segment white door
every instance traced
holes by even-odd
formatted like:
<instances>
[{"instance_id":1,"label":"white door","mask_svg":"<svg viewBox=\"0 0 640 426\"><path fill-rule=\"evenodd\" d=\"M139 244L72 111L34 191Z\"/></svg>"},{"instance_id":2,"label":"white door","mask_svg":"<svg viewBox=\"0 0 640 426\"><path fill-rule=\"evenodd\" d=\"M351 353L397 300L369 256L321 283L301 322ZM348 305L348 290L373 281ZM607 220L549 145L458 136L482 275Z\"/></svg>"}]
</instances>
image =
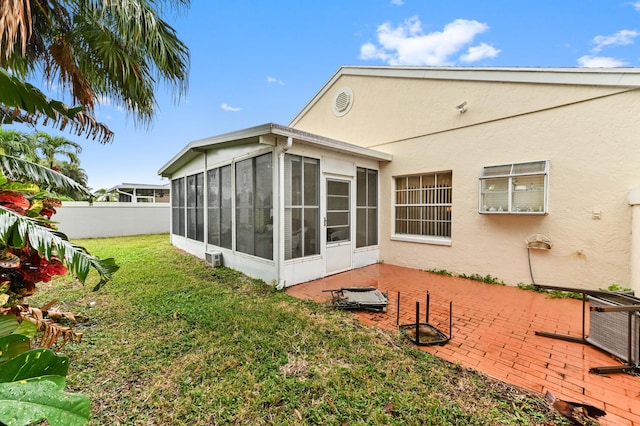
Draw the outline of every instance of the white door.
<instances>
[{"instance_id":1,"label":"white door","mask_svg":"<svg viewBox=\"0 0 640 426\"><path fill-rule=\"evenodd\" d=\"M326 210L324 223L325 227L326 242L325 259L325 273L328 275L351 269L352 265L352 240L351 236L352 232L351 221L351 181L342 179L332 178L326 178Z\"/></svg>"}]
</instances>

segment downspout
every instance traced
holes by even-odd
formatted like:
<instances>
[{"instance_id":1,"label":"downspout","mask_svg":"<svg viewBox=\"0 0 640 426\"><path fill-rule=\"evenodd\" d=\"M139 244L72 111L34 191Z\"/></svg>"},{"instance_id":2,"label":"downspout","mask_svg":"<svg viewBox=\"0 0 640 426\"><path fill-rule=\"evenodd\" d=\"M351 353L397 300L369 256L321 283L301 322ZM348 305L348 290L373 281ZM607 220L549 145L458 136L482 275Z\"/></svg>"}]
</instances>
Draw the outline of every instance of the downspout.
<instances>
[{"instance_id":1,"label":"downspout","mask_svg":"<svg viewBox=\"0 0 640 426\"><path fill-rule=\"evenodd\" d=\"M284 275L285 249L284 245L285 240L284 236L285 222L285 217L284 213L285 205L285 201L284 163L285 153L291 148L293 141L293 137L287 137L286 143L282 145L280 151L276 148L277 154L277 166L276 175L277 189L278 193L276 198L277 202L276 210L274 215L277 219L277 228L275 232L277 236L276 273L277 284L276 289L281 290L285 288L287 284ZM276 142L276 147L278 146Z\"/></svg>"},{"instance_id":2,"label":"downspout","mask_svg":"<svg viewBox=\"0 0 640 426\"><path fill-rule=\"evenodd\" d=\"M631 236L630 259L630 285L636 296L640 295L640 187L636 187L629 192L628 199L629 204L632 210L631 215Z\"/></svg>"}]
</instances>

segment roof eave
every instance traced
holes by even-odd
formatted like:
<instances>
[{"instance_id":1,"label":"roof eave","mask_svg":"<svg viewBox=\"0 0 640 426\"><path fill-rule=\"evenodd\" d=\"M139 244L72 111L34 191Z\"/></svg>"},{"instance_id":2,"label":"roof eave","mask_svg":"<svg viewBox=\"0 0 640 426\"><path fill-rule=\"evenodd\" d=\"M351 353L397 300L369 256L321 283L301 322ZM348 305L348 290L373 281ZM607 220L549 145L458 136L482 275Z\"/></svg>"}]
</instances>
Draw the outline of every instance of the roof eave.
<instances>
[{"instance_id":1,"label":"roof eave","mask_svg":"<svg viewBox=\"0 0 640 426\"><path fill-rule=\"evenodd\" d=\"M392 155L378 151L354 145L344 142L301 131L285 126L270 123L195 141L188 144L158 171L159 176L170 178L174 172L193 159L214 147L227 143L237 144L254 142L263 143L262 136L274 135L287 138L291 137L294 143L301 143L316 146L331 151L374 160L387 162L392 160Z\"/></svg>"}]
</instances>

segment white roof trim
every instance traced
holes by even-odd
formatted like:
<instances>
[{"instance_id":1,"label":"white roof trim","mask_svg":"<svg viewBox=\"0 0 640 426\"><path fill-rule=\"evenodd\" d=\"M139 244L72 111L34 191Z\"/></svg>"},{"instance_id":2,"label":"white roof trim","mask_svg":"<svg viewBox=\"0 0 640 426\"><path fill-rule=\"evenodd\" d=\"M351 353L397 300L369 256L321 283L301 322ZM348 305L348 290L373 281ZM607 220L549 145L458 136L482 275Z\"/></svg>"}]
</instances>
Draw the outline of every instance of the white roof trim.
<instances>
[{"instance_id":1,"label":"white roof trim","mask_svg":"<svg viewBox=\"0 0 640 426\"><path fill-rule=\"evenodd\" d=\"M127 183L122 183L106 190L109 192L114 190L123 189L158 189L160 190L165 189L169 189L170 185L169 183L163 184L149 184Z\"/></svg>"},{"instance_id":2,"label":"white roof trim","mask_svg":"<svg viewBox=\"0 0 640 426\"><path fill-rule=\"evenodd\" d=\"M316 94L290 122L288 126L294 126L327 91L331 89L336 81L343 76L354 76L421 79L473 81L571 85L579 85L640 88L640 68L543 68L509 67L500 68L486 67L402 67L372 66L343 66L328 80Z\"/></svg>"},{"instance_id":3,"label":"white roof trim","mask_svg":"<svg viewBox=\"0 0 640 426\"><path fill-rule=\"evenodd\" d=\"M215 146L227 143L237 144L254 142L262 143L261 136L272 135L281 136L286 138L291 137L295 143L310 144L324 149L379 161L392 161L392 155L379 151L351 144L345 142L298 130L285 126L272 123L266 124L195 141L188 144L158 171L158 174L164 177L170 177L175 170L192 159Z\"/></svg>"}]
</instances>

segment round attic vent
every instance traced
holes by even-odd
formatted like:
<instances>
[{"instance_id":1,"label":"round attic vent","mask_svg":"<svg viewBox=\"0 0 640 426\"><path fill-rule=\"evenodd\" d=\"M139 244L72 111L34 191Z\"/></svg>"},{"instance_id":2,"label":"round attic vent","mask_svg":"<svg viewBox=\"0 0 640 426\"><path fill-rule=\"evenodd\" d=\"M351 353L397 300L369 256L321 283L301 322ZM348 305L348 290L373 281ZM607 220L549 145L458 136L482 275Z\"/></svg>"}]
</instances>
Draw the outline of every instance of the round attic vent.
<instances>
[{"instance_id":1,"label":"round attic vent","mask_svg":"<svg viewBox=\"0 0 640 426\"><path fill-rule=\"evenodd\" d=\"M348 113L351 108L353 104L353 93L351 89L347 87L343 87L338 90L334 96L333 103L333 111L335 115L339 117L344 115Z\"/></svg>"}]
</instances>

